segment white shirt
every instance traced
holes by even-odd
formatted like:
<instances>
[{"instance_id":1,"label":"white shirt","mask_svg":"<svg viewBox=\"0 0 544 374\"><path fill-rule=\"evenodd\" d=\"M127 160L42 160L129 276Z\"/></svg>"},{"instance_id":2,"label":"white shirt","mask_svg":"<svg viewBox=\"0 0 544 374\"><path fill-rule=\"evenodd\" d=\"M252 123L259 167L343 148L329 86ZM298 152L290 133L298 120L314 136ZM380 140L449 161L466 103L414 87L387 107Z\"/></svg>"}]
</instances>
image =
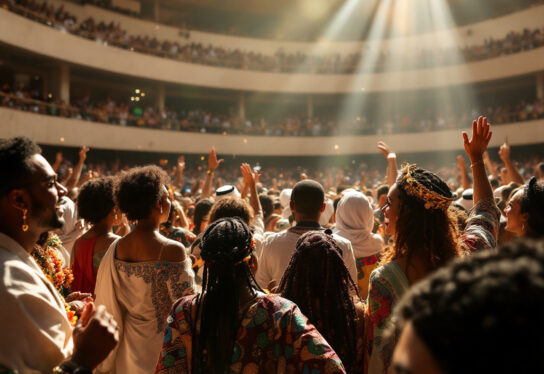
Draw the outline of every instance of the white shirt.
<instances>
[{"instance_id":1,"label":"white shirt","mask_svg":"<svg viewBox=\"0 0 544 374\"><path fill-rule=\"evenodd\" d=\"M263 247L256 276L256 280L262 288L266 288L273 279L279 284L295 250L296 244L300 236L308 231L319 230L318 228L298 227L294 227L289 229L266 237ZM350 241L335 234L332 235L334 239L342 250L345 264L354 282L357 282L357 270L352 246Z\"/></svg>"},{"instance_id":2,"label":"white shirt","mask_svg":"<svg viewBox=\"0 0 544 374\"><path fill-rule=\"evenodd\" d=\"M13 370L17 370L20 374L50 372L53 368L69 357L73 351L72 329L66 315L64 304L54 286L50 283L29 253L18 243L3 233L0 233L0 277L2 281L0 288L0 368L4 367Z\"/></svg>"}]
</instances>

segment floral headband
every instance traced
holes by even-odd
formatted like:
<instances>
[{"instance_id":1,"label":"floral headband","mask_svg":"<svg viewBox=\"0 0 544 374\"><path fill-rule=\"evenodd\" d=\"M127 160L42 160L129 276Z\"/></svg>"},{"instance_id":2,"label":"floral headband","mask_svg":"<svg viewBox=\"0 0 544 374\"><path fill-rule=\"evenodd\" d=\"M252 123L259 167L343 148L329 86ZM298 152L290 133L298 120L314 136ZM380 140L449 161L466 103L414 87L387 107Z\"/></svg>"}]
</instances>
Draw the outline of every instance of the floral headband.
<instances>
[{"instance_id":1,"label":"floral headband","mask_svg":"<svg viewBox=\"0 0 544 374\"><path fill-rule=\"evenodd\" d=\"M429 189L415 179L412 175L416 168L415 164L411 165L406 163L402 165L402 177L399 182L402 186L403 190L409 195L423 200L425 209L441 210L446 211L455 198L449 198Z\"/></svg>"}]
</instances>

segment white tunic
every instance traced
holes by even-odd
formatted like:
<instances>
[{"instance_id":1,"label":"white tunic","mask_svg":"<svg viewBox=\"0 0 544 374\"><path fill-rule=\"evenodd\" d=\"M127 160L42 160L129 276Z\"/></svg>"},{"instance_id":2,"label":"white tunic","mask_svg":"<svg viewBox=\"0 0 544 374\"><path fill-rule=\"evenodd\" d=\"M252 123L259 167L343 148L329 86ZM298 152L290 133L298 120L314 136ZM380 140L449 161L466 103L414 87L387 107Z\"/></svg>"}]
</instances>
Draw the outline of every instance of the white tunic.
<instances>
[{"instance_id":1,"label":"white tunic","mask_svg":"<svg viewBox=\"0 0 544 374\"><path fill-rule=\"evenodd\" d=\"M3 281L0 285L0 371L4 368L15 370L22 374L49 372L72 354L73 349L72 328L67 318L63 301L55 288L47 279L30 254L15 241L6 235L0 232L0 277Z\"/></svg>"},{"instance_id":2,"label":"white tunic","mask_svg":"<svg viewBox=\"0 0 544 374\"><path fill-rule=\"evenodd\" d=\"M98 271L95 291L97 305L105 305L108 312L112 314L120 328L120 341L117 347L96 370L101 373L137 374L150 373L154 371L162 345L166 320L172 305L179 297L194 293L194 274L191 268L191 262L189 258L182 262L155 261L137 262L126 262L115 259L115 252L118 238L112 244L102 260Z\"/></svg>"}]
</instances>

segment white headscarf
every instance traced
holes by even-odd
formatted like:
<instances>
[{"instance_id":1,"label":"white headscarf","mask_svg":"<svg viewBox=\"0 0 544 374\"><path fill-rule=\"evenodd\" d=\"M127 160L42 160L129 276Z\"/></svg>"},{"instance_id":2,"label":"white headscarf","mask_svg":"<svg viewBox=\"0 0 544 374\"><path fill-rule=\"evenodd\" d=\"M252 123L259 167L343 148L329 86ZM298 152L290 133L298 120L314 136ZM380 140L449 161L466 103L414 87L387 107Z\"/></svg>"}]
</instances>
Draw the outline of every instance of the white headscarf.
<instances>
[{"instance_id":1,"label":"white headscarf","mask_svg":"<svg viewBox=\"0 0 544 374\"><path fill-rule=\"evenodd\" d=\"M366 257L377 254L382 250L384 243L380 235L371 233L374 223L374 212L368 200L365 195L354 190L346 190L342 198L337 205L336 218L336 226L335 233L351 241L354 252L355 258Z\"/></svg>"}]
</instances>

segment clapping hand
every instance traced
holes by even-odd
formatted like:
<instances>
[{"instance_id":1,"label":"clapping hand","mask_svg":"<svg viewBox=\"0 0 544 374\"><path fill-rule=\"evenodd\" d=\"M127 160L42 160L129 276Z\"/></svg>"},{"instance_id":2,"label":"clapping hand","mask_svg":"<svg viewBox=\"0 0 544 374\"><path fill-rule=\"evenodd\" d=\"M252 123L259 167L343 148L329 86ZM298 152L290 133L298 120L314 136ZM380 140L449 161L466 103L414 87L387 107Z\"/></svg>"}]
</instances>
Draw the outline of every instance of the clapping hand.
<instances>
[{"instance_id":1,"label":"clapping hand","mask_svg":"<svg viewBox=\"0 0 544 374\"><path fill-rule=\"evenodd\" d=\"M209 171L213 172L224 160L223 159L219 159L218 161L215 149L212 147L208 158L209 170Z\"/></svg>"}]
</instances>

